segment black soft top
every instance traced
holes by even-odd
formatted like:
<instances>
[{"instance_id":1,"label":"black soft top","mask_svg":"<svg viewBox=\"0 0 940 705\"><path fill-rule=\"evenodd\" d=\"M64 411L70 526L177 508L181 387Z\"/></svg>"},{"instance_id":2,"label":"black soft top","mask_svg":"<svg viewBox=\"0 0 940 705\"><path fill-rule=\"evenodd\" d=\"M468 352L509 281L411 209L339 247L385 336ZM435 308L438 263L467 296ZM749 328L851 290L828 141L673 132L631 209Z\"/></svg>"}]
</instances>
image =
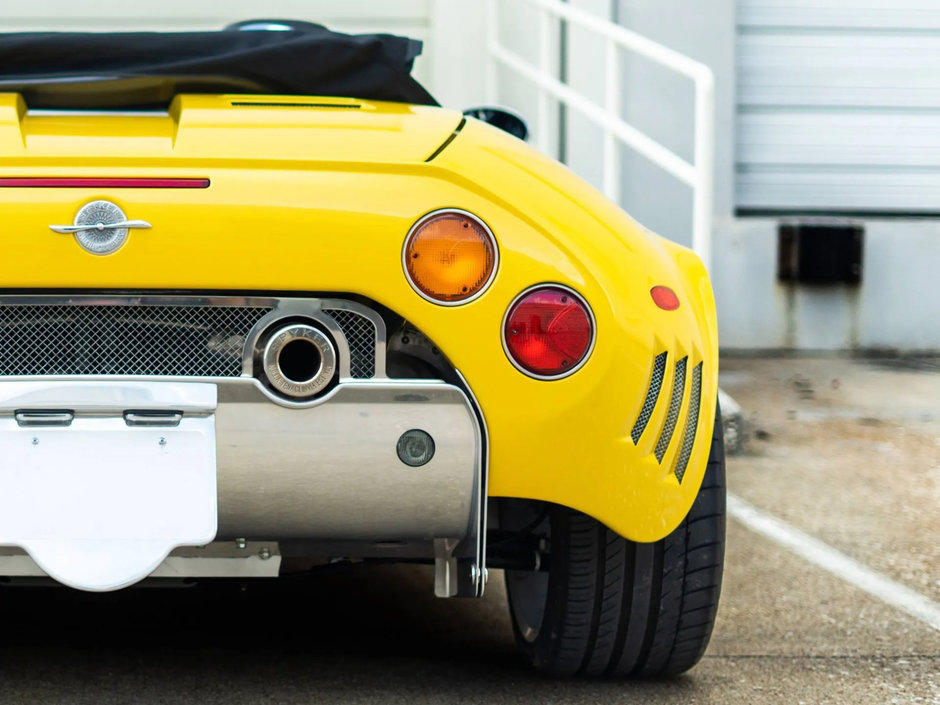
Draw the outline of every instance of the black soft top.
<instances>
[{"instance_id":1,"label":"black soft top","mask_svg":"<svg viewBox=\"0 0 940 705\"><path fill-rule=\"evenodd\" d=\"M386 34L350 35L333 32L320 25L304 22L273 20L239 24L244 25L276 23L287 31L238 31L237 27L220 31L198 32L61 33L55 32L0 33L0 92L20 92L31 108L110 109L165 108L176 93L241 93L334 96L433 105L438 104L410 74L414 59L421 53L421 41Z\"/></svg>"}]
</instances>

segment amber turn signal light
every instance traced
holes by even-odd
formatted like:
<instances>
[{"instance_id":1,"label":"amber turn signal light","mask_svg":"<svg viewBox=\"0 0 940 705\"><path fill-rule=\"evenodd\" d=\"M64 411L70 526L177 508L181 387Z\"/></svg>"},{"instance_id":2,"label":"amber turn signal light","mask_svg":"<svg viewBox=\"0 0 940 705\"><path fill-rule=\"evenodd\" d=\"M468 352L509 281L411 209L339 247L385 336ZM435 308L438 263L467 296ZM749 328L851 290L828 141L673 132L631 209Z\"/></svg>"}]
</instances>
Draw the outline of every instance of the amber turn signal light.
<instances>
[{"instance_id":1,"label":"amber turn signal light","mask_svg":"<svg viewBox=\"0 0 940 705\"><path fill-rule=\"evenodd\" d=\"M444 305L455 305L467 302L479 295L486 289L495 274L498 254L495 239L485 224L474 216L463 211L449 209L434 212L425 216L414 225L406 239L403 254L403 264L407 278L416 291L429 300Z\"/></svg>"}]
</instances>

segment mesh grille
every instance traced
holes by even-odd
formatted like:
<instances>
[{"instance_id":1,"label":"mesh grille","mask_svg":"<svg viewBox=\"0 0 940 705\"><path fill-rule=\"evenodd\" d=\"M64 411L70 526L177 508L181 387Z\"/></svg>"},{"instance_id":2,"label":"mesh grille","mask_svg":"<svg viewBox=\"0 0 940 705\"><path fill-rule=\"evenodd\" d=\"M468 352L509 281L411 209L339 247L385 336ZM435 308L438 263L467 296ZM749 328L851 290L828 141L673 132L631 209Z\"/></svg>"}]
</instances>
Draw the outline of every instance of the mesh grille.
<instances>
[{"instance_id":1,"label":"mesh grille","mask_svg":"<svg viewBox=\"0 0 940 705\"><path fill-rule=\"evenodd\" d=\"M656 459L661 463L671 441L679 415L684 389L688 357L685 357L676 362L672 394L666 420L655 450Z\"/></svg>"},{"instance_id":2,"label":"mesh grille","mask_svg":"<svg viewBox=\"0 0 940 705\"><path fill-rule=\"evenodd\" d=\"M641 410L631 432L631 438L636 446L648 423L657 402L660 392L666 368L667 353L663 352L655 357L649 388Z\"/></svg>"},{"instance_id":3,"label":"mesh grille","mask_svg":"<svg viewBox=\"0 0 940 705\"><path fill-rule=\"evenodd\" d=\"M342 330L347 340L351 355L350 366L350 373L353 378L372 378L375 373L376 328L370 319L357 313L343 309L324 309L335 320Z\"/></svg>"},{"instance_id":4,"label":"mesh grille","mask_svg":"<svg viewBox=\"0 0 940 705\"><path fill-rule=\"evenodd\" d=\"M29 305L0 306L0 376L109 375L234 377L240 376L246 336L257 321L272 309L261 307L90 305L45 306Z\"/></svg>"},{"instance_id":5,"label":"mesh grille","mask_svg":"<svg viewBox=\"0 0 940 705\"><path fill-rule=\"evenodd\" d=\"M674 472L679 482L681 483L691 456L696 434L701 398L702 366L701 362L693 368L692 375L690 398L690 405L682 445Z\"/></svg>"}]
</instances>

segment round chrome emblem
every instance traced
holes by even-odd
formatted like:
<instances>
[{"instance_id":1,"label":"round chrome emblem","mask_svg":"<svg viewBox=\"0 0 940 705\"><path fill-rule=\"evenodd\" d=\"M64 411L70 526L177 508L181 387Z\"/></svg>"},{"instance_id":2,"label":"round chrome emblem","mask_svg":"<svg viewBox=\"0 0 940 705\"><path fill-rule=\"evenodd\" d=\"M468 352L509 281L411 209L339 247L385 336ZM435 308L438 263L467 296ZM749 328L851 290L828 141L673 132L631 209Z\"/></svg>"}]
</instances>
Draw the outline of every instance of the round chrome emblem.
<instances>
[{"instance_id":1,"label":"round chrome emblem","mask_svg":"<svg viewBox=\"0 0 940 705\"><path fill-rule=\"evenodd\" d=\"M115 224L123 224L127 220L125 214L118 206L111 202L102 200L89 202L79 210L74 221L75 226L85 226L85 229L79 230L74 233L75 239L81 247L92 254L101 255L111 254L119 249L127 239L128 227L115 227Z\"/></svg>"},{"instance_id":2,"label":"round chrome emblem","mask_svg":"<svg viewBox=\"0 0 940 705\"><path fill-rule=\"evenodd\" d=\"M127 220L122 210L112 202L100 200L88 203L79 210L73 225L49 225L52 231L64 234L73 234L81 247L92 254L105 255L115 252L123 245L130 228L150 229L150 223L142 220Z\"/></svg>"}]
</instances>

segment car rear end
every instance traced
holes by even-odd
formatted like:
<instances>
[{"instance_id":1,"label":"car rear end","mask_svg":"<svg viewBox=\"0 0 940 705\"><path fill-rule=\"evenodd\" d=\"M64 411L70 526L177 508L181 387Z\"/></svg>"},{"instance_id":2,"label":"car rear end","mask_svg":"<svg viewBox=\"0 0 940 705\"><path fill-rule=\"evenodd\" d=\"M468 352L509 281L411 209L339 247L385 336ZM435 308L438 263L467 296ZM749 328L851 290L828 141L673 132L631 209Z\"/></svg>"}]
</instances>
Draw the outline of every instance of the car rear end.
<instances>
[{"instance_id":1,"label":"car rear end","mask_svg":"<svg viewBox=\"0 0 940 705\"><path fill-rule=\"evenodd\" d=\"M438 108L340 98L226 95L177 96L166 112L30 111L15 93L0 97L0 216L8 226L0 238L5 254L0 283L0 445L9 461L0 463L0 576L48 575L77 588L109 591L147 578L275 576L288 570L373 559L434 562L437 595L481 595L489 565L539 574L566 562L552 556L546 506L573 512L629 546L661 545L685 526L715 452L717 361L714 304L706 273L695 255L646 231L564 168L487 125ZM629 672L627 661L609 672Z\"/></svg>"}]
</instances>

